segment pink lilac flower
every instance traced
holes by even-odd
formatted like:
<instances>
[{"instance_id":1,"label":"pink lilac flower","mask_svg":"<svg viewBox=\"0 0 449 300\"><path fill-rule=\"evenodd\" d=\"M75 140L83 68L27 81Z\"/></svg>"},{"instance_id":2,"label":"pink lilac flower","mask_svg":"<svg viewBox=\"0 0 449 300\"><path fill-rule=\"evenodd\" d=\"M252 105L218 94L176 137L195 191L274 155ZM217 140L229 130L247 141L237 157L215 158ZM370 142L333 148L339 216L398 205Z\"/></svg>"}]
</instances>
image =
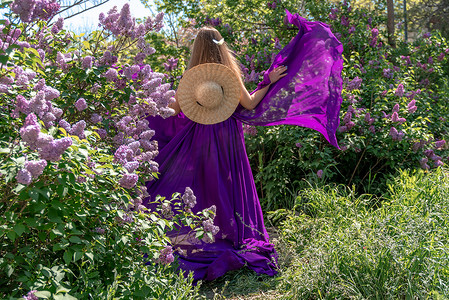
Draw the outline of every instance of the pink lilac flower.
<instances>
[{"instance_id":1,"label":"pink lilac flower","mask_svg":"<svg viewBox=\"0 0 449 300\"><path fill-rule=\"evenodd\" d=\"M295 146L298 148L302 148L304 146L302 144L298 142L297 144L296 142Z\"/></svg>"},{"instance_id":2,"label":"pink lilac flower","mask_svg":"<svg viewBox=\"0 0 449 300\"><path fill-rule=\"evenodd\" d=\"M33 12L36 4L36 0L16 0L11 3L11 9L14 13L19 15L20 19L24 22L31 22L32 20Z\"/></svg>"},{"instance_id":3,"label":"pink lilac flower","mask_svg":"<svg viewBox=\"0 0 449 300\"><path fill-rule=\"evenodd\" d=\"M66 120L62 119L58 122L59 126L60 126L66 130L66 132L70 132L71 128L71 126Z\"/></svg>"},{"instance_id":4,"label":"pink lilac flower","mask_svg":"<svg viewBox=\"0 0 449 300\"><path fill-rule=\"evenodd\" d=\"M135 186L137 182L139 177L137 174L132 173L130 174L124 174L122 178L119 181L119 185L127 189L130 189Z\"/></svg>"},{"instance_id":5,"label":"pink lilac flower","mask_svg":"<svg viewBox=\"0 0 449 300\"><path fill-rule=\"evenodd\" d=\"M75 107L78 111L82 111L86 109L87 109L88 106L85 99L83 98L79 98L75 103Z\"/></svg>"},{"instance_id":6,"label":"pink lilac flower","mask_svg":"<svg viewBox=\"0 0 449 300\"><path fill-rule=\"evenodd\" d=\"M393 112L392 116L391 117L391 121L393 122L397 122L399 121L399 117L397 112Z\"/></svg>"},{"instance_id":7,"label":"pink lilac flower","mask_svg":"<svg viewBox=\"0 0 449 300\"><path fill-rule=\"evenodd\" d=\"M322 171L321 169L317 171L317 177L321 179L323 175L323 169Z\"/></svg>"},{"instance_id":8,"label":"pink lilac flower","mask_svg":"<svg viewBox=\"0 0 449 300\"><path fill-rule=\"evenodd\" d=\"M374 134L376 133L375 127L372 125L369 127L369 131Z\"/></svg>"},{"instance_id":9,"label":"pink lilac flower","mask_svg":"<svg viewBox=\"0 0 449 300\"><path fill-rule=\"evenodd\" d=\"M186 206L189 208L193 208L196 204L196 197L190 187L186 187L185 191L181 198Z\"/></svg>"},{"instance_id":10,"label":"pink lilac flower","mask_svg":"<svg viewBox=\"0 0 449 300\"><path fill-rule=\"evenodd\" d=\"M114 81L118 79L117 78L118 74L116 69L112 68L111 68L105 73L105 77L110 81Z\"/></svg>"},{"instance_id":11,"label":"pink lilac flower","mask_svg":"<svg viewBox=\"0 0 449 300\"><path fill-rule=\"evenodd\" d=\"M26 161L24 167L25 165L25 169L29 171L34 179L40 176L47 165L47 161L45 160L39 160L37 161Z\"/></svg>"},{"instance_id":12,"label":"pink lilac flower","mask_svg":"<svg viewBox=\"0 0 449 300\"><path fill-rule=\"evenodd\" d=\"M16 176L17 183L18 182L22 184L27 185L28 185L31 183L32 179L32 174L26 169L23 169L19 170Z\"/></svg>"},{"instance_id":13,"label":"pink lilac flower","mask_svg":"<svg viewBox=\"0 0 449 300\"><path fill-rule=\"evenodd\" d=\"M59 97L60 96L60 92L57 90L51 87L47 86L46 85L43 89L45 95L45 99L50 101Z\"/></svg>"},{"instance_id":14,"label":"pink lilac flower","mask_svg":"<svg viewBox=\"0 0 449 300\"><path fill-rule=\"evenodd\" d=\"M147 130L145 131L144 131L138 136L142 139L144 139L149 140L154 136L155 132L154 130Z\"/></svg>"},{"instance_id":15,"label":"pink lilac flower","mask_svg":"<svg viewBox=\"0 0 449 300\"><path fill-rule=\"evenodd\" d=\"M174 262L174 259L173 250L171 246L165 246L160 252L158 260L161 263L167 265Z\"/></svg>"}]
</instances>

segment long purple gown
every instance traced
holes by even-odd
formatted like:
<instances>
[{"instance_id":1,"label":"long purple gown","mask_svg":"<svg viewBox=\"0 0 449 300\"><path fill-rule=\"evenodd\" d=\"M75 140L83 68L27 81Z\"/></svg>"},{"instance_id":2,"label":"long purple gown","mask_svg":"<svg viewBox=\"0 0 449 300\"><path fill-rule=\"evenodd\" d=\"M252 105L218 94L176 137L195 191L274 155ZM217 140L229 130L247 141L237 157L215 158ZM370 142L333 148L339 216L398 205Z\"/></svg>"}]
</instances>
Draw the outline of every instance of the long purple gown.
<instances>
[{"instance_id":1,"label":"long purple gown","mask_svg":"<svg viewBox=\"0 0 449 300\"><path fill-rule=\"evenodd\" d=\"M183 114L163 120L159 117L148 117L150 128L155 129L160 152L156 159L159 164L160 179L146 183L150 196L144 204L148 204L157 195L168 197L175 192L183 193L186 187L191 187L196 197L197 203L193 210L195 212L215 205L217 214L214 224L221 228L212 243L186 241L181 248L186 252L178 255L178 261L181 269L194 272L194 279L212 280L221 276L227 272L246 266L260 274L276 275L277 255L264 226L263 217L246 151L241 122L254 125L263 125L292 124L311 128L320 131L332 145L338 147L335 135L339 122L339 113L341 101L341 93L342 45L333 35L327 25L319 22L309 22L297 15L287 14L289 22L299 27L299 33L277 56L258 88L262 87L268 83L268 72L280 64L288 66L288 75L272 85L260 104L251 112L239 106L232 117L221 123L210 125L199 124L189 120Z\"/></svg>"}]
</instances>

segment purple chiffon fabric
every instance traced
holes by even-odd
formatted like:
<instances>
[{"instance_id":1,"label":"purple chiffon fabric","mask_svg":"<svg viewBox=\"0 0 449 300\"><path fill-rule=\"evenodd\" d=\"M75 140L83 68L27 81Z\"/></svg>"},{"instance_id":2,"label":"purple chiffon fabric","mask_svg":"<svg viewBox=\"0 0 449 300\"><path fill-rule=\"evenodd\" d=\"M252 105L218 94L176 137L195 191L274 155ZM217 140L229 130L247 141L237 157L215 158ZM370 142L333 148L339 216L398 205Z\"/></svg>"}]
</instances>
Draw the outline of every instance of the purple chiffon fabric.
<instances>
[{"instance_id":1,"label":"purple chiffon fabric","mask_svg":"<svg viewBox=\"0 0 449 300\"><path fill-rule=\"evenodd\" d=\"M307 127L318 131L333 145L338 148L335 134L339 124L339 113L342 100L341 93L342 86L341 71L343 66L342 59L343 46L333 34L328 26L324 23L307 21L297 14L292 15L287 11L288 22L299 28L299 33L292 39L290 43L279 52L270 68L265 72L263 80L255 91L268 85L270 81L268 75L273 69L281 65L288 66L287 75L271 86L262 100L254 110L247 110L240 105L234 113L234 117L250 125L265 126L286 124Z\"/></svg>"},{"instance_id":2,"label":"purple chiffon fabric","mask_svg":"<svg viewBox=\"0 0 449 300\"><path fill-rule=\"evenodd\" d=\"M169 197L175 192L183 193L186 187L190 187L196 196L197 204L192 210L196 212L215 205L217 214L214 223L220 229L213 243L206 243L187 239L179 246L183 251L178 254L178 261L181 269L194 272L194 279L212 280L221 276L227 272L246 266L260 274L276 275L277 255L264 226L263 217L246 151L242 126L242 122L254 125L267 125L292 124L312 128L322 133L332 145L338 147L335 135L339 122L339 112L341 100L341 44L332 34L327 25L317 22L308 22L297 15L288 14L289 22L299 27L299 33L278 55L258 88L265 86L269 82L268 72L280 64L288 66L288 74L271 87L259 105L251 112L239 106L232 117L221 123L210 125L198 124L186 118L183 114L163 120L159 117L149 117L149 127L155 130L160 152L156 159L159 164L160 179L146 183L150 197L145 200L144 204L151 208L150 202L158 195Z\"/></svg>"}]
</instances>

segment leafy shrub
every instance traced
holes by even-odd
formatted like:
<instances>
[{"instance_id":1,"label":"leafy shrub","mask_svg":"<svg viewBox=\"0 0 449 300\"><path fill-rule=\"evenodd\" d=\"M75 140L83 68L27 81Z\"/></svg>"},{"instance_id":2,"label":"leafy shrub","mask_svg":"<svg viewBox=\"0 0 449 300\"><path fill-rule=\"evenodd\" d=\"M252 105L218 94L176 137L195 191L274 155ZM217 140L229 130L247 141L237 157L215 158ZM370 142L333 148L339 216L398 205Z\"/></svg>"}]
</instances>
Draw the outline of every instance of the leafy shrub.
<instances>
[{"instance_id":1,"label":"leafy shrub","mask_svg":"<svg viewBox=\"0 0 449 300\"><path fill-rule=\"evenodd\" d=\"M168 117L173 111L167 107L173 100L174 92L164 80L165 74L155 72L143 60L156 51L145 40L146 34L158 31L162 25L162 13L138 25L131 17L126 3L119 13L116 9L100 16L101 30L84 37L65 31L62 18L50 26L45 20L48 16L39 12L43 5L50 5L42 11L56 14L55 1L30 6L31 10L24 10L24 1L16 0L11 5L13 13L7 13L8 19L1 21L0 80L0 195L0 298L34 297L58 299L163 298L167 299L194 298L199 288L192 286L193 277L178 273L173 252L175 246L166 234L187 223L200 239L206 235L202 225L204 221L213 219L214 215L209 210L194 215L177 192L171 199L158 198L152 211L141 205L147 195L144 183L157 177L158 165L152 159L158 154L156 142L151 140L154 133L148 126L147 115ZM173 207L180 212L175 218L164 216L163 205Z\"/></svg>"}]
</instances>

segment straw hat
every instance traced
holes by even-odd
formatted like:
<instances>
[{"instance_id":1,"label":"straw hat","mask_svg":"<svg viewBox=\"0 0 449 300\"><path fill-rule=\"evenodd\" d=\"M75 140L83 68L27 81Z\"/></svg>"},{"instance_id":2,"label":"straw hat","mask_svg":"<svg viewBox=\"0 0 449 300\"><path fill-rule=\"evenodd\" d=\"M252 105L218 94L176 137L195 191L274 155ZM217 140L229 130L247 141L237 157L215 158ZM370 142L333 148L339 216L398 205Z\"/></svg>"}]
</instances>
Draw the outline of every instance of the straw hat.
<instances>
[{"instance_id":1,"label":"straw hat","mask_svg":"<svg viewBox=\"0 0 449 300\"><path fill-rule=\"evenodd\" d=\"M183 76L179 84L177 92L178 101L181 109L186 116L193 121L202 124L213 124L221 122L229 118L234 112L239 102L241 90L239 79L235 73L229 68L222 64L210 63L204 63L196 66L186 71Z\"/></svg>"}]
</instances>

